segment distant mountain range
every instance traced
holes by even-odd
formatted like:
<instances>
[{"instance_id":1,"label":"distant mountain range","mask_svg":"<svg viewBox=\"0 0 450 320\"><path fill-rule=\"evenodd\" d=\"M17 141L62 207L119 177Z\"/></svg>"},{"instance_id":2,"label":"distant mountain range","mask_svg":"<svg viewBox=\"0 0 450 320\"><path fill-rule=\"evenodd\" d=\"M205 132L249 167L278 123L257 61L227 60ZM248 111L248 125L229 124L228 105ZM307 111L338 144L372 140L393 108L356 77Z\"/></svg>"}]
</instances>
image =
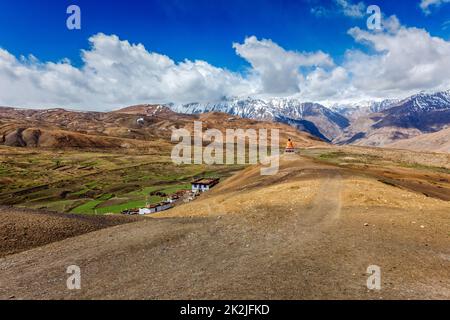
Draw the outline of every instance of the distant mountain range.
<instances>
[{"instance_id":1,"label":"distant mountain range","mask_svg":"<svg viewBox=\"0 0 450 320\"><path fill-rule=\"evenodd\" d=\"M401 101L397 104L393 105L388 109L382 112L384 116L382 120L377 122L374 126L374 128L379 128L389 126L405 128L415 128L425 132L434 132L440 130L449 125L450 115L450 90L444 92L440 92L433 94L427 94L423 93L413 96Z\"/></svg>"},{"instance_id":2,"label":"distant mountain range","mask_svg":"<svg viewBox=\"0 0 450 320\"><path fill-rule=\"evenodd\" d=\"M325 140L330 141L350 125L350 121L346 117L319 104L315 103L303 103L295 99L276 98L268 100L249 98L243 99L233 99L225 100L215 103L205 103L177 104L171 104L167 106L174 111L180 113L197 114L211 112L221 112L242 117L258 120L263 120L276 121L288 124Z\"/></svg>"},{"instance_id":3,"label":"distant mountain range","mask_svg":"<svg viewBox=\"0 0 450 320\"><path fill-rule=\"evenodd\" d=\"M353 120L365 115L372 113L377 113L385 110L390 108L402 100L396 99L387 99L380 101L363 101L354 103L334 104L329 108L342 115Z\"/></svg>"},{"instance_id":4,"label":"distant mountain range","mask_svg":"<svg viewBox=\"0 0 450 320\"><path fill-rule=\"evenodd\" d=\"M450 127L450 90L432 94L422 93L412 96L391 105L387 108L379 112L367 114L353 120L351 125L345 129L341 136L336 137L333 142L339 144L354 144L368 146L385 146L400 140L413 138L423 134L436 132Z\"/></svg>"},{"instance_id":5,"label":"distant mountain range","mask_svg":"<svg viewBox=\"0 0 450 320\"><path fill-rule=\"evenodd\" d=\"M260 99L253 98L237 99L227 99L214 103L203 103L132 106L112 112L77 112L60 109L38 110L7 108L0 108L0 144L11 146L75 147L114 148L146 144L142 141L170 140L171 129L189 126L196 120L210 120L210 127L223 128L244 128L252 123L259 123L261 127L274 125L283 128L283 136L299 136L298 130L308 133L303 140L316 142L320 140L341 145L349 144L367 146L393 147L432 151L440 151L447 150L446 139L450 141L450 118L450 90L441 92L417 94L402 100L367 101L359 103L333 105L329 108L317 103L305 103L296 99L286 98ZM216 115L211 123L210 114Z\"/></svg>"},{"instance_id":6,"label":"distant mountain range","mask_svg":"<svg viewBox=\"0 0 450 320\"><path fill-rule=\"evenodd\" d=\"M423 134L436 132L450 127L450 90L434 93L421 93L402 100L398 99L391 99L380 101L364 101L359 103L341 104L335 104L328 108L318 103L302 102L297 99L287 98L259 99L251 98L237 99L239 98L227 99L214 103L170 104L166 106L178 113L196 114L216 111L258 120L269 120L285 123L307 132L326 141L338 144L352 144L370 146L383 146L394 143L399 140L412 138Z\"/></svg>"}]
</instances>

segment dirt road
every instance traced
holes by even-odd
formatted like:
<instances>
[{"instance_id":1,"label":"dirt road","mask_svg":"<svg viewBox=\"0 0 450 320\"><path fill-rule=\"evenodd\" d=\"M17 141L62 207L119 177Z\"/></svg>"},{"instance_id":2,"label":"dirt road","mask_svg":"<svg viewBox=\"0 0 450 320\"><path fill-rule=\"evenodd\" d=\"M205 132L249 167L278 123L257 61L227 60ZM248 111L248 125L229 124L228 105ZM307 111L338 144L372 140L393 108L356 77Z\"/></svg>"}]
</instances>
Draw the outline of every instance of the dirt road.
<instances>
[{"instance_id":1,"label":"dirt road","mask_svg":"<svg viewBox=\"0 0 450 320\"><path fill-rule=\"evenodd\" d=\"M324 178L319 190L316 195L313 201L312 208L307 214L312 219L323 222L328 223L333 223L334 220L339 218L341 210L342 202L341 198L342 182L341 177L339 173L333 173L329 176ZM310 225L314 225L313 220Z\"/></svg>"},{"instance_id":2,"label":"dirt road","mask_svg":"<svg viewBox=\"0 0 450 320\"><path fill-rule=\"evenodd\" d=\"M0 260L0 298L69 299L268 299L450 299L450 203L384 184L370 177L333 166L298 158L281 161L280 172L276 176L263 177L259 175L259 168L250 168L224 182L211 192L196 201L145 221L113 227L54 243L22 253L8 256ZM77 264L81 269L81 291L71 291L66 288L66 267ZM367 269L371 264L381 267L382 289L378 291L367 290Z\"/></svg>"}]
</instances>

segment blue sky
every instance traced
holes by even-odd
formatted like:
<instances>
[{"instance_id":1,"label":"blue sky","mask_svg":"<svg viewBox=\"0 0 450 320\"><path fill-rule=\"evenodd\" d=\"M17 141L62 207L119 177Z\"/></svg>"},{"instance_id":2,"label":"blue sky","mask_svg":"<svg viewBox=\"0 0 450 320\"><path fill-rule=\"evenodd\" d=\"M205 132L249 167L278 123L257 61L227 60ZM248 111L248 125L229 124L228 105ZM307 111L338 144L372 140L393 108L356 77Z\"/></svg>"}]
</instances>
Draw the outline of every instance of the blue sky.
<instances>
[{"instance_id":1,"label":"blue sky","mask_svg":"<svg viewBox=\"0 0 450 320\"><path fill-rule=\"evenodd\" d=\"M385 18L395 16L403 28L417 28L447 43L450 39L450 16L450 3L446 0L382 0L366 2L353 0L299 0L295 1L283 0L271 1L267 0L229 1L183 0L121 1L99 0L1 0L0 5L0 47L19 60L21 55L33 55L39 62L27 60L23 65L37 64L32 68L45 69L47 63L57 63L67 58L73 68L81 71L86 64L80 53L82 49L90 50L89 38L100 33L134 44L143 44L149 53L157 53L168 57L176 64L188 60L192 61L201 60L216 68L223 69L243 78L242 83L234 79L220 83L241 87L252 81L251 89L224 91L223 95L242 93L289 95L302 92L304 84L288 83L284 93L282 87L272 92L262 73L266 72L263 67L254 66L255 60L242 48L240 55L232 43L245 44L245 40L255 36L258 46L265 39L287 52L312 53L322 52L328 55L335 66L329 64L293 65L294 69L302 69L297 76L307 83L309 74L319 68L331 76L333 70L339 73L339 67L346 68L348 82L354 77L353 70L348 70L347 66L352 64L348 56L349 51L371 54L376 40L382 43L383 39L368 39L368 34L363 35L363 41L355 41L356 35L350 35L349 30L356 27L365 32L367 16L357 16L346 13L345 6L356 6L360 4L362 8L374 4L380 7ZM129 103L150 99L160 101L182 101L188 99L196 99L195 95L185 95L170 91L146 95L139 92L139 97ZM82 30L71 31L66 28L66 8L71 4L79 5L82 13ZM414 90L446 87L446 82L428 86L418 85L401 88L383 88L384 95L406 94ZM15 101L0 88L0 103L27 104L54 104L49 100L32 99L28 102L23 100ZM66 97L56 97L54 103L60 105L80 105L91 101L87 98L83 101ZM116 102L111 96L107 101L99 102L93 99L91 103L106 106L126 103L128 97L119 97ZM347 99L331 93L320 96L309 95L304 98L324 100ZM221 94L217 88L213 88L214 93L199 96L197 100L218 98ZM359 97L349 93L348 99L374 97L374 93L366 92ZM311 77L322 78L327 76L315 72ZM26 80L26 86L33 86L32 82L31 77ZM283 78L283 74L277 75L271 72L271 76ZM292 85L299 87L298 92L293 92ZM280 68L290 73L288 66ZM93 83L87 83L81 86L88 87ZM271 62L258 61L260 65ZM47 83L36 86L48 87ZM183 82L179 87L187 88ZM71 86L72 80L65 79ZM373 42L369 47L366 41Z\"/></svg>"},{"instance_id":2,"label":"blue sky","mask_svg":"<svg viewBox=\"0 0 450 320\"><path fill-rule=\"evenodd\" d=\"M364 26L367 20L350 18L340 14L332 0L325 1L251 0L153 0L149 1L139 0L116 1L104 0L2 0L0 4L0 46L17 55L33 54L40 59L56 61L63 58L69 58L75 63L81 63L79 49L88 47L87 38L97 33L114 34L131 42L143 43L149 50L163 53L178 61L188 58L205 60L216 66L237 70L247 65L246 61L236 56L232 47L233 42L242 41L247 36L255 35L259 38L271 39L286 49L302 51L322 50L338 58L354 43L346 31L353 26ZM450 28L444 29L443 24L450 19L450 5L434 10L433 15L425 15L419 6L419 1L409 0L370 1L370 4L378 4L386 15L396 14L403 23L410 26L425 27L431 34L450 39ZM78 4L82 11L82 30L76 32L70 31L65 27L66 9L70 4ZM310 9L321 6L330 10L328 17L317 18Z\"/></svg>"}]
</instances>

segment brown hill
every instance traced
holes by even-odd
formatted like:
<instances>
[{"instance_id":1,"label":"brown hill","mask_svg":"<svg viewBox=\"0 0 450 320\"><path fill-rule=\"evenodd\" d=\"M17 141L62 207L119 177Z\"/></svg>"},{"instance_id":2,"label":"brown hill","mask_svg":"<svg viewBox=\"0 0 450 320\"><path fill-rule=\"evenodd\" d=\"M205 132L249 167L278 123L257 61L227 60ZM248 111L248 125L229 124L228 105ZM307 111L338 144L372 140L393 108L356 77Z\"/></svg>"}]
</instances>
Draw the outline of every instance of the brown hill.
<instances>
[{"instance_id":1,"label":"brown hill","mask_svg":"<svg viewBox=\"0 0 450 320\"><path fill-rule=\"evenodd\" d=\"M353 121L351 125L339 136L333 140L334 143L340 145L350 144L364 146L382 147L403 139L408 139L422 134L421 130L414 128L406 128L393 126L375 127L378 121L384 117L381 113L374 113L363 116Z\"/></svg>"},{"instance_id":2,"label":"brown hill","mask_svg":"<svg viewBox=\"0 0 450 320\"><path fill-rule=\"evenodd\" d=\"M61 109L41 110L34 110L10 108L0 108L0 144L18 147L69 148L131 148L150 147L154 145L169 145L173 129L183 128L192 129L195 121L203 121L204 129L211 128L218 129L225 133L225 130L238 128L243 129L279 129L281 138L285 140L290 136L300 147L308 147L316 145L325 145L322 141L310 135L283 124L245 119L234 117L221 113L215 113L196 115L179 114L160 106L143 105L141 106L134 106L108 113L94 112L78 112Z\"/></svg>"},{"instance_id":3,"label":"brown hill","mask_svg":"<svg viewBox=\"0 0 450 320\"><path fill-rule=\"evenodd\" d=\"M5 146L20 147L60 148L82 148L105 149L123 149L149 147L154 144L149 141L140 141L133 139L117 138L115 137L91 135L54 129L42 129L33 127L27 128L20 127L11 132L0 137L0 142L3 142Z\"/></svg>"},{"instance_id":4,"label":"brown hill","mask_svg":"<svg viewBox=\"0 0 450 320\"><path fill-rule=\"evenodd\" d=\"M425 152L443 152L450 153L450 128L448 129L442 130L435 133L428 134L424 134L410 139L402 140L388 145L385 147L401 149L406 149Z\"/></svg>"},{"instance_id":5,"label":"brown hill","mask_svg":"<svg viewBox=\"0 0 450 320\"><path fill-rule=\"evenodd\" d=\"M142 115L153 116L175 116L176 114L175 112L171 111L168 107L160 105L154 105L147 104L143 105L138 105L126 107L115 111L114 112L114 113L123 114Z\"/></svg>"}]
</instances>

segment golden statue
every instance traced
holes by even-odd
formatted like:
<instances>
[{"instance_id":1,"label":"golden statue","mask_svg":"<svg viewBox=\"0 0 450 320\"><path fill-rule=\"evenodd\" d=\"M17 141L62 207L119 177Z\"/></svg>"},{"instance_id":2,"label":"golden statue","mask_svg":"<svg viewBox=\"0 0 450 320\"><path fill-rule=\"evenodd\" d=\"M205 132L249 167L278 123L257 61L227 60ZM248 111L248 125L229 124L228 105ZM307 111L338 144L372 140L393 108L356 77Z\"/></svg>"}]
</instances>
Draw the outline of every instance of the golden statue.
<instances>
[{"instance_id":1,"label":"golden statue","mask_svg":"<svg viewBox=\"0 0 450 320\"><path fill-rule=\"evenodd\" d=\"M288 139L287 145L286 146L285 153L295 153L295 148L293 143L291 139Z\"/></svg>"}]
</instances>

